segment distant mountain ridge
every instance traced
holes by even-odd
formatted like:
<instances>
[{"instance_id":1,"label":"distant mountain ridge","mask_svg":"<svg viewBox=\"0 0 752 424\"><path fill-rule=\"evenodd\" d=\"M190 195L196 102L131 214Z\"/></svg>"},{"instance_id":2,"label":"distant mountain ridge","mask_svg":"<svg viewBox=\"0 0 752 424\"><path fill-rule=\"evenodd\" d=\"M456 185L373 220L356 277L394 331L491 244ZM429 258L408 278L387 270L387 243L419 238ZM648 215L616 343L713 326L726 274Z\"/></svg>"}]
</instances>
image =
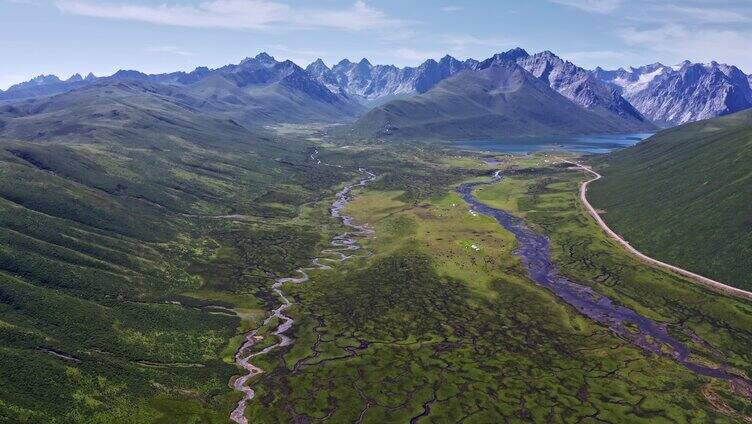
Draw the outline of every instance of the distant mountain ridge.
<instances>
[{"instance_id":1,"label":"distant mountain ridge","mask_svg":"<svg viewBox=\"0 0 752 424\"><path fill-rule=\"evenodd\" d=\"M592 71L592 75L616 88L634 107L651 120L662 126L672 126L694 121L716 117L733 113L752 107L752 78L734 66L712 62L708 64L702 64L685 61L679 65L672 67L657 63L627 70L623 69L608 71L598 68Z\"/></svg>"},{"instance_id":2,"label":"distant mountain ridge","mask_svg":"<svg viewBox=\"0 0 752 424\"><path fill-rule=\"evenodd\" d=\"M355 64L345 59L330 69L320 59L308 66L307 70L317 79L335 92L344 92L363 101L377 104L379 99L393 100L427 92L443 80L463 71L481 70L505 62L516 62L537 77L543 80L555 90L577 104L603 116L616 115L632 124L623 126L625 131L642 131L653 127L626 99L620 96L619 90L605 83L592 75L588 71L560 58L548 50L532 56L519 47L505 52L496 54L482 61L471 59L461 61L448 55L437 61L429 59L418 67L399 68L392 65L373 65L365 59Z\"/></svg>"},{"instance_id":3,"label":"distant mountain ridge","mask_svg":"<svg viewBox=\"0 0 752 424\"><path fill-rule=\"evenodd\" d=\"M578 105L603 116L615 115L633 124L636 130L646 129L648 122L645 117L626 100L621 95L619 90L606 84L586 70L560 58L548 50L531 56L527 55L518 55L517 62L527 70L540 79L546 82L555 90Z\"/></svg>"},{"instance_id":4,"label":"distant mountain ridge","mask_svg":"<svg viewBox=\"0 0 752 424\"><path fill-rule=\"evenodd\" d=\"M588 71L547 51L531 55L521 48L515 48L480 61L473 59L460 60L448 55L438 60L430 59L415 67L399 67L392 65L374 65L365 58L356 63L345 59L330 68L319 58L304 69L290 61L279 62L266 53L215 69L200 66L189 72L183 71L159 74L146 74L136 70L121 70L110 76L97 77L90 73L84 78L78 73L65 80L53 75L43 75L0 92L0 102L10 102L65 93L93 84L117 81L135 81L170 86L193 107L204 107L245 122L268 123L279 119L333 121L353 119L369 108L427 92L443 81L462 72L477 71L508 61L514 61L560 94L583 108L608 119L615 117L623 122L624 131L643 131L655 124L667 126L724 115L752 107L752 77L733 66L715 63L697 64L686 61L674 68L658 63L636 68L609 71L601 68ZM232 111L232 104L242 109Z\"/></svg>"},{"instance_id":5,"label":"distant mountain ridge","mask_svg":"<svg viewBox=\"0 0 752 424\"><path fill-rule=\"evenodd\" d=\"M13 87L0 95L0 100L15 102L29 102L37 98L59 95L93 86L104 86L125 82L129 83L138 82L153 91L172 98L177 103L249 126L259 126L283 122L332 122L352 119L363 111L363 106L343 93L334 93L309 75L305 70L288 60L280 62L264 52L253 58L246 58L238 64L227 65L216 69L200 67L191 72L178 72L151 75L133 70L121 70L110 76L98 78L91 76L84 79L79 75L64 82L53 76L42 77Z\"/></svg>"},{"instance_id":6,"label":"distant mountain ridge","mask_svg":"<svg viewBox=\"0 0 752 424\"><path fill-rule=\"evenodd\" d=\"M368 138L431 139L457 140L465 138L506 137L625 132L633 128L631 124L615 114L606 115L597 113L575 103L550 87L549 83L537 77L518 64L519 52L513 51L508 54L500 54L479 64L475 69L467 70L445 79L426 92L406 99L391 101L368 112L354 124L353 133ZM645 122L645 128L651 128L651 124Z\"/></svg>"},{"instance_id":7,"label":"distant mountain ridge","mask_svg":"<svg viewBox=\"0 0 752 424\"><path fill-rule=\"evenodd\" d=\"M393 65L373 65L365 58L356 63L344 59L329 69L320 58L307 67L308 72L320 82L334 91L340 91L356 97L365 103L383 98L416 94L425 92L442 80L462 70L472 69L478 62L471 59L460 61L448 55L438 61L430 59L417 67L411 67L399 68Z\"/></svg>"}]
</instances>

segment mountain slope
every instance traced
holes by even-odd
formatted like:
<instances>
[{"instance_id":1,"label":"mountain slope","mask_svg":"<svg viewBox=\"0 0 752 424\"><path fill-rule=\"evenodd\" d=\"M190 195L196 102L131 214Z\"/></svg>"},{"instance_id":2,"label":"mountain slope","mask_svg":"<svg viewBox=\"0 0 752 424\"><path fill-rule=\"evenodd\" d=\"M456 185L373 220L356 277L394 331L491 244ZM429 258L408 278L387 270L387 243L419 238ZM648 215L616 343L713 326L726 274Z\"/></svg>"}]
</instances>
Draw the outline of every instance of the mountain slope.
<instances>
[{"instance_id":1,"label":"mountain slope","mask_svg":"<svg viewBox=\"0 0 752 424\"><path fill-rule=\"evenodd\" d=\"M599 165L605 178L593 184L589 192L590 200L593 205L606 211L604 218L610 226L643 252L660 260L671 263L731 285L746 289L752 288L752 214L752 168L748 165L752 159L752 109L725 117L688 124L663 132L631 148L613 153Z\"/></svg>"},{"instance_id":2,"label":"mountain slope","mask_svg":"<svg viewBox=\"0 0 752 424\"><path fill-rule=\"evenodd\" d=\"M0 421L52 423L191 422L224 423L237 400L226 384L237 369L231 361L239 331L269 308L263 300L277 301L268 288L273 275L285 275L307 262L320 234L305 224L287 224L304 204L311 204L335 193L336 185L354 175L346 169L315 166L305 139L282 143L257 128L251 131L226 119L219 119L179 101L170 87L146 82L109 80L52 97L0 106L0 345ZM238 217L244 219L208 219L203 216Z\"/></svg>"},{"instance_id":3,"label":"mountain slope","mask_svg":"<svg viewBox=\"0 0 752 424\"><path fill-rule=\"evenodd\" d=\"M622 97L617 89L609 86L584 69L560 58L549 51L545 51L531 56L525 56L517 58L517 63L537 77L548 83L555 90L575 103L595 113L605 117L617 117L623 120L625 131L642 131L654 129L654 125L650 122L627 101Z\"/></svg>"},{"instance_id":4,"label":"mountain slope","mask_svg":"<svg viewBox=\"0 0 752 424\"><path fill-rule=\"evenodd\" d=\"M150 84L157 91L167 92L182 103L214 115L232 119L249 126L259 126L284 122L298 123L305 122L335 122L352 119L363 111L362 106L343 92L333 92L291 61L279 62L264 52L253 58L246 58L238 65L229 65L216 69L200 67L191 72L177 72L150 75L134 70L121 70L108 77L98 78L91 76L84 79L79 76L62 82L55 76L42 77L13 87L0 95L0 99L9 104L19 100L41 98L86 88L94 84L117 82Z\"/></svg>"},{"instance_id":5,"label":"mountain slope","mask_svg":"<svg viewBox=\"0 0 752 424\"><path fill-rule=\"evenodd\" d=\"M702 64L686 61L677 67L673 68L658 63L628 70L606 71L599 68L594 71L593 75L621 90L623 96L644 115L660 125L669 126L725 115L752 107L752 91L748 77L736 67L717 63Z\"/></svg>"},{"instance_id":6,"label":"mountain slope","mask_svg":"<svg viewBox=\"0 0 752 424\"><path fill-rule=\"evenodd\" d=\"M584 133L603 133L621 130L619 121L607 119L581 108L554 91L546 84L512 61L500 60L484 69L462 72L443 81L426 93L406 100L397 100L375 108L359 119L353 129L357 134L367 137L395 137L400 138L423 137L457 139L469 137L503 137Z\"/></svg>"},{"instance_id":7,"label":"mountain slope","mask_svg":"<svg viewBox=\"0 0 752 424\"><path fill-rule=\"evenodd\" d=\"M255 125L282 122L309 122L313 121L334 122L353 118L362 110L362 106L344 94L331 92L327 87L310 76L307 72L290 61L279 62L270 56L262 53L254 58L245 59L239 65L228 65L213 71L196 82L179 88L185 102L203 110L233 119L245 125Z\"/></svg>"}]
</instances>

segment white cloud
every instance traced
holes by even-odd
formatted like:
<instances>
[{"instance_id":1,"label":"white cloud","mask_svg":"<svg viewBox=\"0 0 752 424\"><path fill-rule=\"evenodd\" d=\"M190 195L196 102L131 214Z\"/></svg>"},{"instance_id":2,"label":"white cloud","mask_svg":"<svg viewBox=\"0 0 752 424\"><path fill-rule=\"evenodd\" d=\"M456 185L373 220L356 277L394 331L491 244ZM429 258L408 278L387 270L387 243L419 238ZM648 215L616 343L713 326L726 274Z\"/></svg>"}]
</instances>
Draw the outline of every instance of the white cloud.
<instances>
[{"instance_id":1,"label":"white cloud","mask_svg":"<svg viewBox=\"0 0 752 424\"><path fill-rule=\"evenodd\" d=\"M590 13L599 13L603 14L615 11L621 4L623 0L549 0L550 2L575 8Z\"/></svg>"},{"instance_id":2,"label":"white cloud","mask_svg":"<svg viewBox=\"0 0 752 424\"><path fill-rule=\"evenodd\" d=\"M745 23L752 22L752 16L746 14L739 10L722 9L715 7L697 7L671 4L658 7L665 15L670 16L675 15L674 18L680 18L687 19L694 24L701 23L716 23L720 24L727 23Z\"/></svg>"},{"instance_id":3,"label":"white cloud","mask_svg":"<svg viewBox=\"0 0 752 424\"><path fill-rule=\"evenodd\" d=\"M180 56L192 56L194 53L187 51L175 46L151 46L146 49L147 52L155 53L159 53L172 54Z\"/></svg>"},{"instance_id":4,"label":"white cloud","mask_svg":"<svg viewBox=\"0 0 752 424\"><path fill-rule=\"evenodd\" d=\"M623 59L627 54L621 51L603 50L598 51L581 51L563 52L559 55L563 58L574 62L587 60L590 61Z\"/></svg>"},{"instance_id":5,"label":"white cloud","mask_svg":"<svg viewBox=\"0 0 752 424\"><path fill-rule=\"evenodd\" d=\"M292 48L283 44L271 44L266 50L270 55L277 57L283 57L292 61L298 65L304 67L308 64L319 58L323 58L327 56L327 52L319 50Z\"/></svg>"},{"instance_id":6,"label":"white cloud","mask_svg":"<svg viewBox=\"0 0 752 424\"><path fill-rule=\"evenodd\" d=\"M452 5L450 6L444 6L440 8L440 11L445 12L454 12L463 10L463 7L459 6Z\"/></svg>"},{"instance_id":7,"label":"white cloud","mask_svg":"<svg viewBox=\"0 0 752 424\"><path fill-rule=\"evenodd\" d=\"M666 24L649 28L627 28L619 32L619 36L629 45L643 48L647 50L659 53L668 60L677 63L685 59L695 62L708 62L712 60L737 65L747 72L752 72L752 57L748 53L749 40L752 39L752 31L746 29L740 30L725 28L689 26L677 24Z\"/></svg>"},{"instance_id":8,"label":"white cloud","mask_svg":"<svg viewBox=\"0 0 752 424\"><path fill-rule=\"evenodd\" d=\"M512 45L516 42L511 39L500 37L478 37L473 35L469 35L451 35L442 37L442 41L455 49L464 49L470 47L485 47L504 48Z\"/></svg>"},{"instance_id":9,"label":"white cloud","mask_svg":"<svg viewBox=\"0 0 752 424\"><path fill-rule=\"evenodd\" d=\"M0 3L4 2L5 3L17 4L26 5L32 5L37 6L40 4L35 0L0 0Z\"/></svg>"},{"instance_id":10,"label":"white cloud","mask_svg":"<svg viewBox=\"0 0 752 424\"><path fill-rule=\"evenodd\" d=\"M419 63L431 58L435 59L444 56L446 52L443 53L439 51L423 50L416 49L410 48L399 48L393 51L395 57L399 59L413 63Z\"/></svg>"},{"instance_id":11,"label":"white cloud","mask_svg":"<svg viewBox=\"0 0 752 424\"><path fill-rule=\"evenodd\" d=\"M55 4L61 11L72 14L93 17L138 21L162 25L208 28L241 29L263 31L286 29L330 29L348 31L380 30L404 26L406 22L392 17L360 0L346 8L330 9L295 7L277 1L257 0L208 0L188 5L173 3L163 3L156 5L149 5L123 2L119 3L103 3L90 0L57 0Z\"/></svg>"}]
</instances>

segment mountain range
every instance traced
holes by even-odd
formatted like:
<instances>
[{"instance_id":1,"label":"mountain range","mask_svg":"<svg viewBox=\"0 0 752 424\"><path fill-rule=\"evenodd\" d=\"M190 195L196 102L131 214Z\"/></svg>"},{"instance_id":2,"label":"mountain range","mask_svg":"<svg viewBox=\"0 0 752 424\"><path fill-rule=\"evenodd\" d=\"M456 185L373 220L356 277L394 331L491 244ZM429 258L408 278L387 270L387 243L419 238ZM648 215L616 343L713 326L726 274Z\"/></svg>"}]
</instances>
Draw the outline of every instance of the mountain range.
<instances>
[{"instance_id":1,"label":"mountain range","mask_svg":"<svg viewBox=\"0 0 752 424\"><path fill-rule=\"evenodd\" d=\"M412 105L432 103L442 111L435 118L445 123L449 117L464 120L471 116L498 116L499 110L491 108L483 112L477 108L482 103L473 103L468 110L439 106L449 87L465 87L469 93L477 88L466 86L472 81L486 87L489 68L513 63L567 100L566 108L559 108L561 117L571 116L571 125L543 132L550 134L576 133L597 131L618 132L645 131L728 114L752 107L751 77L734 66L715 63L701 64L687 62L671 67L660 64L610 71L599 68L587 70L546 51L531 55L523 49L516 48L480 61L475 59L459 60L448 55L438 60L429 59L417 67L398 67L391 65L374 65L365 58L355 63L345 59L330 68L319 58L304 69L289 60L278 61L266 53L215 69L199 67L190 72L176 72L152 75L133 70L121 70L108 77L75 75L65 80L53 75L43 75L0 92L0 102L7 104L29 103L34 99L58 95L92 86L103 87L120 82L138 82L185 106L248 126L260 126L282 122L339 122L360 119L357 131L371 130L362 135L393 134L397 124L412 128L399 134L415 133L420 117L412 124L408 116L390 117L390 112L409 113L418 111L398 101L412 101ZM508 136L537 135L533 128L546 129L548 116L515 114L518 123L529 123L530 131L514 131L502 134ZM459 74L477 74L441 88L442 92L432 93L445 79L459 78ZM591 125L578 125L580 109L585 110ZM479 134L491 131L495 125L478 127ZM498 96L492 94L483 101L497 102ZM500 121L498 127L513 128ZM455 117L443 115L451 111Z\"/></svg>"},{"instance_id":2,"label":"mountain range","mask_svg":"<svg viewBox=\"0 0 752 424\"><path fill-rule=\"evenodd\" d=\"M354 128L357 133L366 137L439 137L443 138L502 137L649 131L656 128L646 119L614 89L584 70L547 51L532 56L522 49L517 48L504 53L497 54L481 62L472 63L463 70L458 70L427 92L405 99L392 101L375 108L359 119Z\"/></svg>"},{"instance_id":3,"label":"mountain range","mask_svg":"<svg viewBox=\"0 0 752 424\"><path fill-rule=\"evenodd\" d=\"M65 102L68 95L82 90L93 96L106 96L113 86L125 83L168 99L178 105L231 120L246 126L266 125L281 122L332 122L353 118L363 110L363 106L346 94L333 92L313 78L303 69L289 60L280 62L263 52L253 58L246 58L238 64L228 65L214 70L204 67L200 67L191 72L179 72L151 75L131 70L121 70L111 76L98 78L91 76L84 78L76 77L63 81L53 76L40 77L29 82L17 85L0 94L0 99L20 110L39 111L45 108L27 106Z\"/></svg>"},{"instance_id":4,"label":"mountain range","mask_svg":"<svg viewBox=\"0 0 752 424\"><path fill-rule=\"evenodd\" d=\"M387 100L426 92L442 80L458 72L476 68L478 61L471 59L462 62L448 55L438 61L430 59L417 67L411 67L399 68L393 65L373 65L365 58L355 64L346 59L341 61L330 69L320 59L308 66L307 71L319 81L323 83L335 91L343 92L356 97L366 104L382 103Z\"/></svg>"},{"instance_id":5,"label":"mountain range","mask_svg":"<svg viewBox=\"0 0 752 424\"><path fill-rule=\"evenodd\" d=\"M521 136L623 132L638 128L614 114L608 116L577 105L553 89L543 80L535 76L514 61L501 59L492 61L475 70L459 73L442 81L431 90L402 100L396 100L374 108L356 122L353 128L356 134L366 137L425 138L456 139L475 137ZM650 123L643 120L644 129L652 128Z\"/></svg>"},{"instance_id":6,"label":"mountain range","mask_svg":"<svg viewBox=\"0 0 752 424\"><path fill-rule=\"evenodd\" d=\"M657 124L663 126L672 126L694 121L725 115L752 107L751 76L746 75L736 67L715 62L702 64L685 61L679 65L672 67L657 63L627 70L606 71L598 67L591 74L614 87L638 110Z\"/></svg>"}]
</instances>

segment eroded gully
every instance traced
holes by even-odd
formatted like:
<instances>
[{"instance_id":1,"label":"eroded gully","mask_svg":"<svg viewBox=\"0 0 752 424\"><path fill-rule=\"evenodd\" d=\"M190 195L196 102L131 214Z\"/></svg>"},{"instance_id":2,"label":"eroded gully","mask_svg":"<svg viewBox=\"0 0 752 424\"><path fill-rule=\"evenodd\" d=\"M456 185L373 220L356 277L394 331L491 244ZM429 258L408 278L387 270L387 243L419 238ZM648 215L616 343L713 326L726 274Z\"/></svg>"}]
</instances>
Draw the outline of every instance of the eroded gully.
<instances>
[{"instance_id":1,"label":"eroded gully","mask_svg":"<svg viewBox=\"0 0 752 424\"><path fill-rule=\"evenodd\" d=\"M280 322L272 334L278 338L278 342L254 353L253 347L264 338L258 334L258 329L253 330L246 334L246 339L235 355L235 363L248 372L236 378L233 383L234 389L242 393L243 396L229 417L234 422L240 424L248 424L245 412L247 405L255 396L254 390L249 385L247 381L264 371L252 363L252 359L276 349L290 345L293 341L286 334L295 321L284 313L292 304L281 287L287 283L301 284L309 280L308 271L319 269L331 269L325 262L335 263L345 261L353 256L346 253L361 249L355 238L371 235L374 231L366 225L354 225L352 216L342 215L342 211L350 199L349 195L353 188L366 185L375 179L376 175L360 168L361 173L365 175L358 183L347 186L336 195L336 199L330 209L331 216L340 219L344 225L351 230L336 236L331 240L331 247L321 251L322 256L313 259L310 267L299 268L294 273L300 276L280 278L272 285L272 289L282 302L263 323L261 327L268 325L272 319L277 318ZM310 158L321 164L320 160L316 159L314 151Z\"/></svg>"},{"instance_id":2,"label":"eroded gully","mask_svg":"<svg viewBox=\"0 0 752 424\"><path fill-rule=\"evenodd\" d=\"M607 327L615 334L648 352L669 358L698 374L728 381L732 389L740 395L752 399L752 382L743 376L734 373L731 366L725 364L715 367L692 361L689 347L670 335L666 323L658 323L639 314L633 310L616 304L609 298L598 293L590 287L576 283L559 274L551 256L550 241L547 236L535 233L526 224L524 220L504 210L493 208L480 202L473 193L477 187L498 182L502 177L498 170L491 181L463 184L456 190L462 197L476 212L492 217L507 230L514 234L519 246L513 253L520 257L530 277L539 285L546 288L587 317Z\"/></svg>"}]
</instances>

